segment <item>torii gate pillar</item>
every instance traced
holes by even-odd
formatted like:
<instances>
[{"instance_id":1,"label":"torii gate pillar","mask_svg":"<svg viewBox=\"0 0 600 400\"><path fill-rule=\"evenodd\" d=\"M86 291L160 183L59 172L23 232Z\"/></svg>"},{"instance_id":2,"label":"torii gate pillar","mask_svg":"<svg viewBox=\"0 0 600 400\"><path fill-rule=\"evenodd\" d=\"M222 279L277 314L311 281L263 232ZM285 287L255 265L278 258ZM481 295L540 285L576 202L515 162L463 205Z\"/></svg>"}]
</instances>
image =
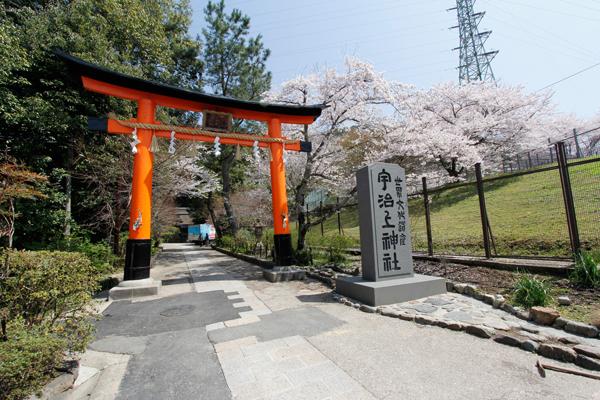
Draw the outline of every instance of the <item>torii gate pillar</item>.
<instances>
[{"instance_id":1,"label":"torii gate pillar","mask_svg":"<svg viewBox=\"0 0 600 400\"><path fill-rule=\"evenodd\" d=\"M133 159L132 196L130 206L129 236L126 246L126 255L124 275L124 280L133 280L150 278L151 244L151 225L152 215L151 211L152 195L153 155L150 149L152 138L152 131L147 129L138 129L137 135L140 142L137 146L137 151ZM138 101L138 110L137 121L143 123L154 123L155 115L155 104L149 99L143 98Z\"/></svg>"},{"instance_id":2,"label":"torii gate pillar","mask_svg":"<svg viewBox=\"0 0 600 400\"><path fill-rule=\"evenodd\" d=\"M294 265L294 261L289 223L289 218L286 186L285 167L283 159L283 144L279 143L270 143L271 156L270 167L272 198L272 205L274 229L274 258L275 265L282 266ZM281 123L279 119L272 119L269 121L268 132L269 136L275 138L281 138Z\"/></svg>"}]
</instances>

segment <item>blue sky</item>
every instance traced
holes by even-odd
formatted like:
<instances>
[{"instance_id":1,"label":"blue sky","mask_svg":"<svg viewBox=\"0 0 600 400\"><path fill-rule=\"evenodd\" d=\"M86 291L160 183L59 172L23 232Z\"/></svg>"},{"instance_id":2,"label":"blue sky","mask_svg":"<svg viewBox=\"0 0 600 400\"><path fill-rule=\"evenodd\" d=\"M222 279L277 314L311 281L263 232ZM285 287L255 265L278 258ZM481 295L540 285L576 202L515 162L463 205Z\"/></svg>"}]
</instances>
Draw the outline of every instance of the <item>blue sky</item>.
<instances>
[{"instance_id":1,"label":"blue sky","mask_svg":"<svg viewBox=\"0 0 600 400\"><path fill-rule=\"evenodd\" d=\"M458 31L447 29L456 24L456 13L447 9L455 6L454 0L307 0L303 1L261 0L225 0L229 8L238 8L250 16L253 34L262 33L265 44L272 52L268 65L273 74L273 86L299 75L313 72L317 66L340 67L346 56L354 56L370 62L389 79L410 83L422 88L444 81L457 80L458 53L450 50L458 45ZM486 50L501 50L491 65L497 80L508 84L523 85L530 91L534 91L600 61L600 0L478 0L475 5L477 11L487 11L480 25L480 31L491 29L493 33L486 43ZM553 86L554 98L560 111L571 112L583 118L590 117L600 112L600 66ZM203 9L207 0L191 0L194 13L192 32L199 35L204 24Z\"/></svg>"}]
</instances>

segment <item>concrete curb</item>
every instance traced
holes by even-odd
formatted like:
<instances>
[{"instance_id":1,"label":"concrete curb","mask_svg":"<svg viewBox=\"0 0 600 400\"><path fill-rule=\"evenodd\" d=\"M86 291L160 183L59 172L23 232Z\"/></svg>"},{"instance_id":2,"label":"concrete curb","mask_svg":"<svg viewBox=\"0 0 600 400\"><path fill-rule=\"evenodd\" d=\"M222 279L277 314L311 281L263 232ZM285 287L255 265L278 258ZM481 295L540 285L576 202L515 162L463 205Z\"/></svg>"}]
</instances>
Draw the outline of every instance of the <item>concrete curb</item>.
<instances>
[{"instance_id":1,"label":"concrete curb","mask_svg":"<svg viewBox=\"0 0 600 400\"><path fill-rule=\"evenodd\" d=\"M267 269L271 269L274 267L274 263L271 261L262 259L252 256L238 253L213 245L212 248L213 249L227 255L250 263L261 267Z\"/></svg>"}]
</instances>

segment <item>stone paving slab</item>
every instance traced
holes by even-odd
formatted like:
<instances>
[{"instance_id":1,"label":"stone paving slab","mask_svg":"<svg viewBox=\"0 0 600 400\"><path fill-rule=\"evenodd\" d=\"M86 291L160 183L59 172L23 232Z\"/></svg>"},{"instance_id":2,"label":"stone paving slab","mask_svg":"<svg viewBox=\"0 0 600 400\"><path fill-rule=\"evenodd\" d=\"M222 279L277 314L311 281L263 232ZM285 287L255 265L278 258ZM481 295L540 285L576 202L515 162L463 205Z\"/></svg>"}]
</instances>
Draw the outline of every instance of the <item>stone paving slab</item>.
<instances>
[{"instance_id":1,"label":"stone paving slab","mask_svg":"<svg viewBox=\"0 0 600 400\"><path fill-rule=\"evenodd\" d=\"M148 341L147 348L145 352L132 358L129 364L118 394L117 399L129 400L201 399L212 400L225 400L231 398L230 392L227 386L212 346L206 336L204 327L184 330L166 332L151 336Z\"/></svg>"},{"instance_id":2,"label":"stone paving slab","mask_svg":"<svg viewBox=\"0 0 600 400\"><path fill-rule=\"evenodd\" d=\"M215 348L228 384L234 399L238 400L277 399L311 400L340 399L366 399L372 400L376 399L356 381L321 353L304 338L299 335L259 342L254 335L242 338L217 344Z\"/></svg>"},{"instance_id":3,"label":"stone paving slab","mask_svg":"<svg viewBox=\"0 0 600 400\"><path fill-rule=\"evenodd\" d=\"M403 303L393 304L382 307L382 309L391 309L416 315L422 315L450 321L455 321L475 325L480 325L500 331L513 331L523 336L531 334L557 341L566 340L572 343L580 343L592 346L600 346L600 340L579 336L548 326L542 326L520 319L515 316L476 299L456 293L451 292Z\"/></svg>"},{"instance_id":4,"label":"stone paving slab","mask_svg":"<svg viewBox=\"0 0 600 400\"><path fill-rule=\"evenodd\" d=\"M125 301L114 302L103 312L103 317L96 325L96 338L100 339L111 335L128 336L140 336L205 326L212 323L233 319L239 317L240 308L234 308L231 301L227 299L223 290L200 293L189 293L146 301L135 302Z\"/></svg>"},{"instance_id":5,"label":"stone paving slab","mask_svg":"<svg viewBox=\"0 0 600 400\"><path fill-rule=\"evenodd\" d=\"M268 341L280 338L297 335L310 336L326 331L330 330L343 324L343 322L315 307L304 307L302 308L296 308L283 311L279 311L263 316L255 323L223 329L212 330L208 333L210 340L214 343L218 343L237 339L249 336L255 336L261 341Z\"/></svg>"}]
</instances>

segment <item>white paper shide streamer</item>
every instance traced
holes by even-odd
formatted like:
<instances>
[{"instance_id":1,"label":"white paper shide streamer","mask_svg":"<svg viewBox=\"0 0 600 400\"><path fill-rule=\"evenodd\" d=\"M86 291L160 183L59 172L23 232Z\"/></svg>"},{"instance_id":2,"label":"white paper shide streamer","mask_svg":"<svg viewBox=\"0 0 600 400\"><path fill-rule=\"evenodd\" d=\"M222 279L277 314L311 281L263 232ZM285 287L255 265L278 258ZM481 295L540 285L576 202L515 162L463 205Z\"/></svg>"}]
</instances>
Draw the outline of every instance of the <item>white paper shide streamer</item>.
<instances>
[{"instance_id":1,"label":"white paper shide streamer","mask_svg":"<svg viewBox=\"0 0 600 400\"><path fill-rule=\"evenodd\" d=\"M214 141L214 154L216 157L220 156L221 152L221 149L220 138L217 136Z\"/></svg>"},{"instance_id":2,"label":"white paper shide streamer","mask_svg":"<svg viewBox=\"0 0 600 400\"><path fill-rule=\"evenodd\" d=\"M170 137L170 141L168 151L170 154L174 154L175 152L175 131L171 131Z\"/></svg>"},{"instance_id":3,"label":"white paper shide streamer","mask_svg":"<svg viewBox=\"0 0 600 400\"><path fill-rule=\"evenodd\" d=\"M132 132L132 142L130 142L131 148L131 150L133 154L137 154L138 152L137 145L142 142L138 139L137 132L137 128L134 128Z\"/></svg>"},{"instance_id":4,"label":"white paper shide streamer","mask_svg":"<svg viewBox=\"0 0 600 400\"><path fill-rule=\"evenodd\" d=\"M253 156L255 160L258 164L259 161L260 163L259 141L254 141L253 146Z\"/></svg>"}]
</instances>

